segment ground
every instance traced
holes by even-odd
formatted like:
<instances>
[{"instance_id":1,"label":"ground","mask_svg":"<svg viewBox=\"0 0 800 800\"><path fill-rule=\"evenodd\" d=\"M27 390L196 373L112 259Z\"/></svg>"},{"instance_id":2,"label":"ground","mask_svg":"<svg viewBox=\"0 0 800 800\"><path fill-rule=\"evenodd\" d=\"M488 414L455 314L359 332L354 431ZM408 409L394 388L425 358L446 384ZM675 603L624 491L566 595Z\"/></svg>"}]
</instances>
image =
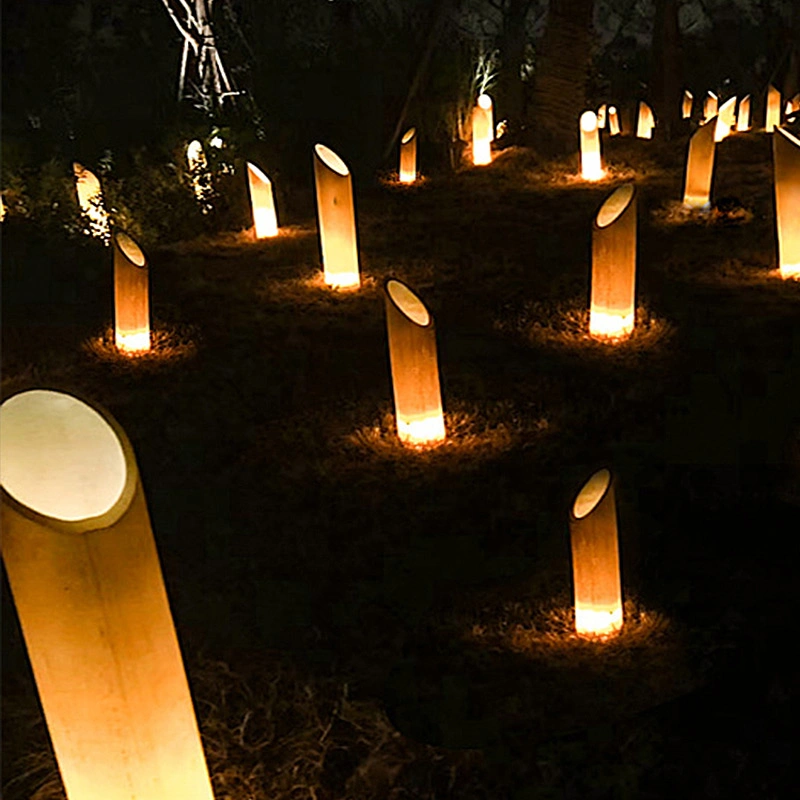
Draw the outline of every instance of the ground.
<instances>
[{"instance_id":1,"label":"ground","mask_svg":"<svg viewBox=\"0 0 800 800\"><path fill-rule=\"evenodd\" d=\"M542 165L529 150L507 149L489 166L411 186L355 179L363 289L355 293L329 291L321 280L312 194L299 188L279 211L283 229L278 239L257 243L243 230L150 250L155 352L141 359L122 359L111 346L110 251L31 239L30 229L4 222L3 392L38 386L73 391L108 408L125 428L135 449L218 798L564 798L789 797L797 670L790 656L800 488L798 425L800 285L777 276L769 138L745 133L719 144L712 213L685 215L679 206L686 143L615 139L605 145L610 177L594 185L579 180L576 160ZM568 508L582 482L600 465L616 474L627 625L619 639L580 641L571 632ZM440 449L417 452L398 445L394 433L382 290L386 277L399 276L415 288L435 315L449 441ZM638 186L638 324L632 340L613 347L586 336L592 218L608 193L627 180ZM59 797L60 789L8 588L3 582L4 796L11 800Z\"/></svg>"}]
</instances>

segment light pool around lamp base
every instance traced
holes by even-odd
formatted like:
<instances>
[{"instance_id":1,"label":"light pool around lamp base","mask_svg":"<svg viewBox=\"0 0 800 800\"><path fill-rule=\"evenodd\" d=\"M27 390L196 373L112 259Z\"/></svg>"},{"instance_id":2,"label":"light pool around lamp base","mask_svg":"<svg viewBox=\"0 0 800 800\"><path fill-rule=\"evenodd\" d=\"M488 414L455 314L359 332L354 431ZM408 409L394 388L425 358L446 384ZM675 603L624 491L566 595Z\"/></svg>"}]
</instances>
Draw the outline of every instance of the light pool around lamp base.
<instances>
[{"instance_id":1,"label":"light pool around lamp base","mask_svg":"<svg viewBox=\"0 0 800 800\"><path fill-rule=\"evenodd\" d=\"M405 419L398 415L397 422L397 435L401 442L410 446L421 447L433 446L444 441L446 436L443 414L438 412L429 416L416 419Z\"/></svg>"},{"instance_id":2,"label":"light pool around lamp base","mask_svg":"<svg viewBox=\"0 0 800 800\"><path fill-rule=\"evenodd\" d=\"M590 310L589 332L592 337L612 341L620 340L629 337L634 329L634 313L625 315L611 314L599 311Z\"/></svg>"},{"instance_id":3,"label":"light pool around lamp base","mask_svg":"<svg viewBox=\"0 0 800 800\"><path fill-rule=\"evenodd\" d=\"M611 607L607 610L595 608L583 608L577 605L575 609L575 628L577 634L603 637L615 633L623 627L623 611L621 606Z\"/></svg>"},{"instance_id":4,"label":"light pool around lamp base","mask_svg":"<svg viewBox=\"0 0 800 800\"><path fill-rule=\"evenodd\" d=\"M151 341L150 330L139 332L122 334L118 332L115 333L115 342L116 346L121 352L130 353L136 353L149 351L151 347Z\"/></svg>"}]
</instances>

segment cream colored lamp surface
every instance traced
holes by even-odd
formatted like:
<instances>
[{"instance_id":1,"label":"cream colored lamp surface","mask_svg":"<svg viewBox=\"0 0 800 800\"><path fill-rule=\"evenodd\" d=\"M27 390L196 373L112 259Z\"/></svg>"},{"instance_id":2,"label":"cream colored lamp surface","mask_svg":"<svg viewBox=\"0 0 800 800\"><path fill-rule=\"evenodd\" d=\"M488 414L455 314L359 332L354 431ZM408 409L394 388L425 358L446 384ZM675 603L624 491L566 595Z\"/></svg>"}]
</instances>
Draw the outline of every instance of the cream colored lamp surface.
<instances>
[{"instance_id":1,"label":"cream colored lamp surface","mask_svg":"<svg viewBox=\"0 0 800 800\"><path fill-rule=\"evenodd\" d=\"M0 406L0 488L3 535L2 555L67 800L214 800L211 785L134 454L125 433L108 413L64 392L36 389L9 396Z\"/></svg>"},{"instance_id":2,"label":"cream colored lamp surface","mask_svg":"<svg viewBox=\"0 0 800 800\"><path fill-rule=\"evenodd\" d=\"M75 178L78 203L81 213L89 221L89 232L95 237L107 237L109 230L109 218L104 206L101 186L98 178L93 172L77 162L73 162L73 173Z\"/></svg>"},{"instance_id":3,"label":"cream colored lamp surface","mask_svg":"<svg viewBox=\"0 0 800 800\"><path fill-rule=\"evenodd\" d=\"M413 183L417 177L417 135L416 128L412 127L407 130L401 139L400 148L399 181L403 183Z\"/></svg>"},{"instance_id":4,"label":"cream colored lamp surface","mask_svg":"<svg viewBox=\"0 0 800 800\"><path fill-rule=\"evenodd\" d=\"M719 109L715 131L715 141L718 142L726 138L729 134L736 121L736 106L737 98L734 96L725 101Z\"/></svg>"},{"instance_id":5,"label":"cream colored lamp surface","mask_svg":"<svg viewBox=\"0 0 800 800\"><path fill-rule=\"evenodd\" d=\"M268 177L254 164L247 162L248 184L256 239L270 238L278 235L278 224L272 183Z\"/></svg>"},{"instance_id":6,"label":"cream colored lamp surface","mask_svg":"<svg viewBox=\"0 0 800 800\"><path fill-rule=\"evenodd\" d=\"M492 160L491 143L494 139L493 106L491 96L481 93L473 110L472 122L473 136L473 165L488 165Z\"/></svg>"},{"instance_id":7,"label":"cream colored lamp surface","mask_svg":"<svg viewBox=\"0 0 800 800\"><path fill-rule=\"evenodd\" d=\"M769 85L767 93L767 104L765 122L765 129L767 133L773 133L776 127L780 126L781 122L781 94L779 90L772 85Z\"/></svg>"},{"instance_id":8,"label":"cream colored lamp surface","mask_svg":"<svg viewBox=\"0 0 800 800\"><path fill-rule=\"evenodd\" d=\"M651 108L646 102L640 102L638 107L637 128L637 138L651 139L653 130L655 126L655 119Z\"/></svg>"},{"instance_id":9,"label":"cream colored lamp surface","mask_svg":"<svg viewBox=\"0 0 800 800\"><path fill-rule=\"evenodd\" d=\"M597 113L598 128L602 130L606 128L607 120L607 105L604 103L598 108Z\"/></svg>"},{"instance_id":10,"label":"cream colored lamp surface","mask_svg":"<svg viewBox=\"0 0 800 800\"><path fill-rule=\"evenodd\" d=\"M608 109L608 118L607 118L609 133L610 136L615 136L621 133L619 115L617 108L611 105Z\"/></svg>"},{"instance_id":11,"label":"cream colored lamp surface","mask_svg":"<svg viewBox=\"0 0 800 800\"><path fill-rule=\"evenodd\" d=\"M773 150L776 223L778 247L778 260L781 276L796 278L800 277L800 138L785 128L777 128L773 140Z\"/></svg>"},{"instance_id":12,"label":"cream colored lamp surface","mask_svg":"<svg viewBox=\"0 0 800 800\"><path fill-rule=\"evenodd\" d=\"M691 117L693 105L693 95L691 91L685 89L682 104L682 118L687 119Z\"/></svg>"},{"instance_id":13,"label":"cream colored lamp surface","mask_svg":"<svg viewBox=\"0 0 800 800\"><path fill-rule=\"evenodd\" d=\"M690 138L685 172L683 204L688 207L700 209L709 207L715 155L715 147L716 121L712 119L698 129Z\"/></svg>"},{"instance_id":14,"label":"cream colored lamp surface","mask_svg":"<svg viewBox=\"0 0 800 800\"><path fill-rule=\"evenodd\" d=\"M718 96L713 92L709 90L704 102L704 122L706 123L718 114Z\"/></svg>"},{"instance_id":15,"label":"cream colored lamp surface","mask_svg":"<svg viewBox=\"0 0 800 800\"><path fill-rule=\"evenodd\" d=\"M115 329L115 344L120 351L133 353L147 351L151 346L149 298L149 266L143 252L133 238L121 231L116 231L113 236L114 273Z\"/></svg>"},{"instance_id":16,"label":"cream colored lamp surface","mask_svg":"<svg viewBox=\"0 0 800 800\"><path fill-rule=\"evenodd\" d=\"M594 181L602 179L605 174L602 164L599 133L597 125L597 116L593 111L589 110L582 113L579 121L581 156L581 175L584 180Z\"/></svg>"},{"instance_id":17,"label":"cream colored lamp surface","mask_svg":"<svg viewBox=\"0 0 800 800\"><path fill-rule=\"evenodd\" d=\"M751 117L751 96L748 94L740 101L737 115L736 128L737 132L744 132L750 130L751 125L750 121Z\"/></svg>"}]
</instances>

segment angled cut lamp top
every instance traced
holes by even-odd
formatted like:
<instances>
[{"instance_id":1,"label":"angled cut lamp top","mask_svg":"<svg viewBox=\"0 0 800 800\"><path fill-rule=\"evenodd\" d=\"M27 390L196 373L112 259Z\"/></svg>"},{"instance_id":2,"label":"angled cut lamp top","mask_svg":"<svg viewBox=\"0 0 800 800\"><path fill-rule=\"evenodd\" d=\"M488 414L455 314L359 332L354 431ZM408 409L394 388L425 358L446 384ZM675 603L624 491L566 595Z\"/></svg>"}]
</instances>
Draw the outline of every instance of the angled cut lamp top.
<instances>
[{"instance_id":1,"label":"angled cut lamp top","mask_svg":"<svg viewBox=\"0 0 800 800\"><path fill-rule=\"evenodd\" d=\"M610 470L604 468L594 473L581 490L575 500L572 509L572 514L575 519L581 519L588 515L598 504L602 500L606 493L610 484L611 478Z\"/></svg>"},{"instance_id":2,"label":"angled cut lamp top","mask_svg":"<svg viewBox=\"0 0 800 800\"><path fill-rule=\"evenodd\" d=\"M315 144L315 151L318 156L326 166L344 178L350 174L349 169L343 160L336 153L326 146L322 144Z\"/></svg>"},{"instance_id":3,"label":"angled cut lamp top","mask_svg":"<svg viewBox=\"0 0 800 800\"><path fill-rule=\"evenodd\" d=\"M390 279L386 285L387 292L395 306L411 321L424 328L431 324L431 317L427 309L420 299L404 284L394 279Z\"/></svg>"},{"instance_id":4,"label":"angled cut lamp top","mask_svg":"<svg viewBox=\"0 0 800 800\"><path fill-rule=\"evenodd\" d=\"M634 195L634 184L628 184L621 187L612 194L602 205L596 217L596 223L599 228L605 228L613 222L623 213L630 203Z\"/></svg>"},{"instance_id":5,"label":"angled cut lamp top","mask_svg":"<svg viewBox=\"0 0 800 800\"><path fill-rule=\"evenodd\" d=\"M411 127L406 131L401 140L401 143L405 145L414 137L416 133L416 127Z\"/></svg>"}]
</instances>

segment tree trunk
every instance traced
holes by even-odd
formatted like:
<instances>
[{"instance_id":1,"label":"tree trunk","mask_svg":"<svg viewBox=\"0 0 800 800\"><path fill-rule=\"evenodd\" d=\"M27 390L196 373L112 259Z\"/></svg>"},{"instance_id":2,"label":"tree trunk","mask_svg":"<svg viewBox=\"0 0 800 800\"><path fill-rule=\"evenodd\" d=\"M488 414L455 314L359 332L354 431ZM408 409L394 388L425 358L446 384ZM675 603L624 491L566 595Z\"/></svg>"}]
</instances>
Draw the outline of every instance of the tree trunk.
<instances>
[{"instance_id":1,"label":"tree trunk","mask_svg":"<svg viewBox=\"0 0 800 800\"><path fill-rule=\"evenodd\" d=\"M681 127L682 72L681 68L680 35L678 16L678 0L657 0L655 12L652 45L653 58L652 71L653 77L652 81L653 97L658 125L667 138L672 138Z\"/></svg>"},{"instance_id":2,"label":"tree trunk","mask_svg":"<svg viewBox=\"0 0 800 800\"><path fill-rule=\"evenodd\" d=\"M510 132L516 132L524 121L524 86L520 74L525 52L526 36L525 22L532 4L531 0L510 0L503 21L503 29L500 41L500 51L501 71L499 84L499 118L507 118Z\"/></svg>"},{"instance_id":3,"label":"tree trunk","mask_svg":"<svg viewBox=\"0 0 800 800\"><path fill-rule=\"evenodd\" d=\"M586 102L585 91L593 37L591 27L595 0L550 0L547 25L537 60L531 106L527 114L530 131L530 140L542 156L557 156L578 151L578 121Z\"/></svg>"}]
</instances>

